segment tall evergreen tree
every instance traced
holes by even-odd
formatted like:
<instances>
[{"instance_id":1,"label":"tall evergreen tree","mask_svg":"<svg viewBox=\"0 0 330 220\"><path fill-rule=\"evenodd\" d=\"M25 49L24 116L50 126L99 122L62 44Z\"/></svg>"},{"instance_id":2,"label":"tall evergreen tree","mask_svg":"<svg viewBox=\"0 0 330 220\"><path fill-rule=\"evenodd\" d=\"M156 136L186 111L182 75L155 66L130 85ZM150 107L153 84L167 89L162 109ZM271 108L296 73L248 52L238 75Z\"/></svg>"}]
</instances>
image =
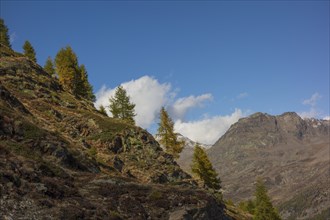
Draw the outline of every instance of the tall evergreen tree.
<instances>
[{"instance_id":1,"label":"tall evergreen tree","mask_svg":"<svg viewBox=\"0 0 330 220\"><path fill-rule=\"evenodd\" d=\"M177 137L179 135L178 134L174 132L174 124L172 120L169 116L167 112L164 107L162 107L160 113L160 121L157 136L159 139L160 144L164 146L167 153L172 154L174 158L179 158L181 152L182 152L184 145L184 141L179 141Z\"/></svg>"},{"instance_id":2,"label":"tall evergreen tree","mask_svg":"<svg viewBox=\"0 0 330 220\"><path fill-rule=\"evenodd\" d=\"M35 62L37 62L36 55L35 51L33 47L29 41L25 41L24 46L23 44L24 55L30 59Z\"/></svg>"},{"instance_id":3,"label":"tall evergreen tree","mask_svg":"<svg viewBox=\"0 0 330 220\"><path fill-rule=\"evenodd\" d=\"M266 187L261 179L258 179L257 181L255 195L255 201L254 220L265 220L263 219L272 220L279 220L281 219L279 215L273 206L267 193Z\"/></svg>"},{"instance_id":4,"label":"tall evergreen tree","mask_svg":"<svg viewBox=\"0 0 330 220\"><path fill-rule=\"evenodd\" d=\"M78 64L78 59L76 55L70 46L65 47L67 48L62 48L57 54L55 58L55 68L57 73L59 77L59 80L64 89L68 90L73 93L75 93L78 79L81 77Z\"/></svg>"},{"instance_id":5,"label":"tall evergreen tree","mask_svg":"<svg viewBox=\"0 0 330 220\"><path fill-rule=\"evenodd\" d=\"M204 182L204 186L206 186L210 188L215 190L219 190L221 187L221 182L219 177L212 165L204 149L198 144L196 144L194 150L192 164L191 168L193 173Z\"/></svg>"},{"instance_id":6,"label":"tall evergreen tree","mask_svg":"<svg viewBox=\"0 0 330 220\"><path fill-rule=\"evenodd\" d=\"M1 17L0 20L0 42L1 44L10 48L11 48L10 39L8 32L8 29L4 22L4 21Z\"/></svg>"},{"instance_id":7,"label":"tall evergreen tree","mask_svg":"<svg viewBox=\"0 0 330 220\"><path fill-rule=\"evenodd\" d=\"M44 66L44 70L49 74L52 76L55 75L55 70L53 62L51 58L52 57L48 57Z\"/></svg>"},{"instance_id":8,"label":"tall evergreen tree","mask_svg":"<svg viewBox=\"0 0 330 220\"><path fill-rule=\"evenodd\" d=\"M80 72L80 80L78 88L76 88L78 94L80 94L80 96L85 98L89 100L94 102L95 100L95 96L93 92L93 88L91 84L89 83L88 79L88 75L87 71L85 67L86 66L82 64L79 68Z\"/></svg>"},{"instance_id":9,"label":"tall evergreen tree","mask_svg":"<svg viewBox=\"0 0 330 220\"><path fill-rule=\"evenodd\" d=\"M95 101L95 97L93 93L93 89L91 85L88 80L88 76L87 71L84 65L79 66L78 59L76 55L70 46L65 47L67 48L62 48L57 54L55 58L55 68L57 73L59 77L60 82L65 89L71 92L78 97L87 99L91 101Z\"/></svg>"},{"instance_id":10,"label":"tall evergreen tree","mask_svg":"<svg viewBox=\"0 0 330 220\"><path fill-rule=\"evenodd\" d=\"M109 99L110 103L109 108L114 118L119 118L124 120L129 123L135 125L134 116L136 116L134 108L135 108L135 104L131 103L130 98L127 94L126 90L121 86L119 86L116 90L115 95Z\"/></svg>"}]
</instances>

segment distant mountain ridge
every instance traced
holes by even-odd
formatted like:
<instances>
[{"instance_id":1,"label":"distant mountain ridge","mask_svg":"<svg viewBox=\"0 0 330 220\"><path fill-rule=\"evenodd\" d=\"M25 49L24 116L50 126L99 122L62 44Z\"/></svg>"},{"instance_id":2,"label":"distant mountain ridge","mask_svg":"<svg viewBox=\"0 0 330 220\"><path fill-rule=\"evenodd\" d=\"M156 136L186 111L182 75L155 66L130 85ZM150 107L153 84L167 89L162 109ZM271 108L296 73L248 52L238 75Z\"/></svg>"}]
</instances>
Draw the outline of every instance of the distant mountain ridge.
<instances>
[{"instance_id":1,"label":"distant mountain ridge","mask_svg":"<svg viewBox=\"0 0 330 220\"><path fill-rule=\"evenodd\" d=\"M192 140L187 137L183 136L182 134L178 134L177 138L181 141L184 141L185 143L184 147L181 153L180 152L180 156L177 160L178 163L183 170L190 173L190 168L192 160L194 149L194 148L197 143L202 147L206 149L208 149L213 145L209 145L196 142ZM159 139L155 134L155 138L158 142L159 140ZM164 149L164 148L161 144L160 146Z\"/></svg>"},{"instance_id":2,"label":"distant mountain ridge","mask_svg":"<svg viewBox=\"0 0 330 220\"><path fill-rule=\"evenodd\" d=\"M329 196L330 192L329 175L329 135L330 121L326 120L312 119L303 119L297 114L293 112L288 112L281 115L275 116L263 113L256 113L248 117L240 119L237 123L233 124L227 132L208 150L208 154L223 182L224 194L225 198L231 198L236 202L252 198L253 194L255 180L259 177L264 178L269 189L271 197L280 210L281 214L284 219L312 219L313 216L320 215L330 210L330 205Z\"/></svg>"},{"instance_id":3,"label":"distant mountain ridge","mask_svg":"<svg viewBox=\"0 0 330 220\"><path fill-rule=\"evenodd\" d=\"M210 148L211 147L213 146L211 145L205 144L197 142L196 142L192 140L187 137L186 137L181 134L179 134L178 137L178 139L182 141L182 139L185 143L185 148L194 148L197 143L202 147L206 149Z\"/></svg>"}]
</instances>

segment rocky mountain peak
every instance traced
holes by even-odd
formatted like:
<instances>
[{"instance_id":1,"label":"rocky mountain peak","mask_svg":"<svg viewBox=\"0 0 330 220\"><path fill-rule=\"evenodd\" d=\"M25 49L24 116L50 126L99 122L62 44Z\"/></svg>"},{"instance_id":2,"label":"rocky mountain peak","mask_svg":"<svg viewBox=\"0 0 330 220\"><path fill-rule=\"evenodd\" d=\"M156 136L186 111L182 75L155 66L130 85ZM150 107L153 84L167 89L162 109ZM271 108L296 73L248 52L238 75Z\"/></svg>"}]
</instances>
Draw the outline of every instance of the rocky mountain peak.
<instances>
[{"instance_id":1,"label":"rocky mountain peak","mask_svg":"<svg viewBox=\"0 0 330 220\"><path fill-rule=\"evenodd\" d=\"M211 160L219 173L224 185L224 196L238 201L245 200L252 198L254 186L253 183L260 177L264 178L269 189L271 196L280 209L282 217L294 219L311 219L313 216L320 215L330 209L330 202L326 196L330 194L330 190L328 186L329 154L330 147L329 139L330 122L325 120L313 119L302 119L297 113L291 112L287 112L277 116L261 113L256 113L248 117L241 119L230 127L230 128L208 151Z\"/></svg>"},{"instance_id":2,"label":"rocky mountain peak","mask_svg":"<svg viewBox=\"0 0 330 220\"><path fill-rule=\"evenodd\" d=\"M267 145L273 145L281 142L294 141L298 141L304 139L314 138L318 136L323 136L328 134L329 122L325 120L311 119L302 119L296 112L287 112L277 116L273 116L265 113L258 112L248 117L240 119L237 123L233 124L230 128L215 144L216 147L220 141L221 143L229 138L231 142L242 141L245 143L238 143L241 145L255 147Z\"/></svg>"}]
</instances>

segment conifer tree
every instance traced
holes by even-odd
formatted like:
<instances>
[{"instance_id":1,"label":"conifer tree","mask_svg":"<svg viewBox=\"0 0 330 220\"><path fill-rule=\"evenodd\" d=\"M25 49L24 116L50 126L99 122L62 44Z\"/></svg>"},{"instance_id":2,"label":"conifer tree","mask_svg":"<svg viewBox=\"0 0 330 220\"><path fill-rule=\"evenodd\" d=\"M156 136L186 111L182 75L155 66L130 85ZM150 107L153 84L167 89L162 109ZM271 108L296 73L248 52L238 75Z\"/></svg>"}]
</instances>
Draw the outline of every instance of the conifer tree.
<instances>
[{"instance_id":1,"label":"conifer tree","mask_svg":"<svg viewBox=\"0 0 330 220\"><path fill-rule=\"evenodd\" d=\"M23 44L24 55L30 59L35 62L37 62L36 55L35 51L33 47L29 41L25 41L24 46Z\"/></svg>"},{"instance_id":2,"label":"conifer tree","mask_svg":"<svg viewBox=\"0 0 330 220\"><path fill-rule=\"evenodd\" d=\"M179 135L178 134L174 132L174 124L172 120L169 116L167 112L164 107L162 107L160 113L160 120L159 127L157 133L157 137L159 137L159 143L165 147L165 151L170 154L172 154L174 158L179 158L181 152L182 152L184 145L184 141L179 141L177 137Z\"/></svg>"},{"instance_id":3,"label":"conifer tree","mask_svg":"<svg viewBox=\"0 0 330 220\"><path fill-rule=\"evenodd\" d=\"M198 144L196 144L194 150L192 164L191 168L193 173L204 182L204 186L206 186L210 188L215 190L219 190L221 187L221 182L219 177L218 179L218 175L212 165L204 149Z\"/></svg>"},{"instance_id":4,"label":"conifer tree","mask_svg":"<svg viewBox=\"0 0 330 220\"><path fill-rule=\"evenodd\" d=\"M55 70L53 62L51 58L52 57L48 57L44 66L44 70L49 74L52 76L55 75Z\"/></svg>"},{"instance_id":5,"label":"conifer tree","mask_svg":"<svg viewBox=\"0 0 330 220\"><path fill-rule=\"evenodd\" d=\"M243 210L248 212L249 213L253 215L254 214L255 206L254 201L250 200L246 200L248 201L242 201L239 203L239 207Z\"/></svg>"},{"instance_id":6,"label":"conifer tree","mask_svg":"<svg viewBox=\"0 0 330 220\"><path fill-rule=\"evenodd\" d=\"M65 89L75 94L76 90L77 84L78 79L81 77L78 64L78 60L76 55L70 46L65 47L67 48L62 48L57 54L55 58L55 68L57 73L59 77L59 80L61 84L64 88Z\"/></svg>"},{"instance_id":7,"label":"conifer tree","mask_svg":"<svg viewBox=\"0 0 330 220\"><path fill-rule=\"evenodd\" d=\"M272 220L279 220L281 219L272 204L268 195L267 196L267 191L265 186L261 179L258 179L257 181L255 195L255 201L254 220L265 220L263 219Z\"/></svg>"},{"instance_id":8,"label":"conifer tree","mask_svg":"<svg viewBox=\"0 0 330 220\"><path fill-rule=\"evenodd\" d=\"M11 48L10 39L8 32L8 29L4 22L4 21L1 17L0 20L0 42L1 44L10 48Z\"/></svg>"},{"instance_id":9,"label":"conifer tree","mask_svg":"<svg viewBox=\"0 0 330 220\"><path fill-rule=\"evenodd\" d=\"M109 109L112 114L114 118L119 118L124 120L129 123L135 125L134 116L136 116L134 108L135 108L135 104L134 104L130 102L130 98L127 94L126 90L121 86L119 86L116 90L114 97L110 97L109 101L110 101Z\"/></svg>"},{"instance_id":10,"label":"conifer tree","mask_svg":"<svg viewBox=\"0 0 330 220\"><path fill-rule=\"evenodd\" d=\"M95 100L95 96L93 92L93 88L91 84L89 83L88 79L88 75L87 71L85 67L86 66L82 64L79 68L80 74L81 79L80 77L78 88L76 88L77 92L77 94L80 94L80 96L85 98L89 100L94 102Z\"/></svg>"},{"instance_id":11,"label":"conifer tree","mask_svg":"<svg viewBox=\"0 0 330 220\"><path fill-rule=\"evenodd\" d=\"M107 116L108 116L105 108L103 105L100 105L99 108L99 112L104 115Z\"/></svg>"},{"instance_id":12,"label":"conifer tree","mask_svg":"<svg viewBox=\"0 0 330 220\"><path fill-rule=\"evenodd\" d=\"M65 47L67 48L62 48L57 54L55 58L55 68L57 73L59 77L59 80L62 86L67 90L73 93L75 96L87 99L91 101L95 101L95 97L93 93L93 89L88 80L88 76L87 71L84 65L79 66L78 59L76 55L70 46Z\"/></svg>"}]
</instances>

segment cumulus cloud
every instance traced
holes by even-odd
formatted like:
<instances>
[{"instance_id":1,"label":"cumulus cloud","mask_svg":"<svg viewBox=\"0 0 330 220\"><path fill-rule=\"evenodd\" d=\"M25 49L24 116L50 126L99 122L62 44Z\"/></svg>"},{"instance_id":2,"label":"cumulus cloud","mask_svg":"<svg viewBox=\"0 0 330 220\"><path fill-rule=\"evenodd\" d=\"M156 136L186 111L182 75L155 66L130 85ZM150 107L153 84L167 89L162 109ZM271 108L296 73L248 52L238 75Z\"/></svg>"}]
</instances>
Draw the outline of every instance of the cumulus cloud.
<instances>
[{"instance_id":1,"label":"cumulus cloud","mask_svg":"<svg viewBox=\"0 0 330 220\"><path fill-rule=\"evenodd\" d=\"M191 96L177 99L172 106L169 106L169 112L174 119L175 120L179 119L183 121L184 117L189 109L197 107L202 107L204 102L207 101L209 101L213 99L213 97L211 94L207 93L199 96Z\"/></svg>"},{"instance_id":2,"label":"cumulus cloud","mask_svg":"<svg viewBox=\"0 0 330 220\"><path fill-rule=\"evenodd\" d=\"M176 94L177 90L172 88L170 83L161 83L155 78L148 76L143 76L141 78L127 82L121 84L129 96L132 102L136 105L135 108L136 115L135 120L137 125L146 129L154 126L158 120L160 108L165 105L175 124L174 127L175 131L195 141L206 144L212 144L234 123L243 116L242 111L237 108L232 114L223 116L211 116L204 115L204 118L200 120L184 122L184 119L186 114L190 109L203 106L207 101L211 101L213 98L212 94L207 93L197 96L192 96L176 98ZM109 106L109 98L114 96L116 88L108 88L104 85L96 94L96 101L94 104L97 109L100 105ZM111 116L108 108L106 108L107 113Z\"/></svg>"},{"instance_id":3,"label":"cumulus cloud","mask_svg":"<svg viewBox=\"0 0 330 220\"><path fill-rule=\"evenodd\" d=\"M308 99L303 100L302 104L310 106L310 109L307 111L302 112L298 113L302 118L316 118L320 116L320 112L317 110L316 105L317 107L317 103L321 98L322 96L318 93L316 92Z\"/></svg>"},{"instance_id":4,"label":"cumulus cloud","mask_svg":"<svg viewBox=\"0 0 330 220\"><path fill-rule=\"evenodd\" d=\"M184 122L180 120L176 120L174 127L176 132L180 133L185 136L190 138L191 140L205 144L214 144L229 128L233 123L237 122L239 118L243 117L243 113L240 109L236 109L232 114L223 116L218 116L208 117L200 120Z\"/></svg>"},{"instance_id":5,"label":"cumulus cloud","mask_svg":"<svg viewBox=\"0 0 330 220\"><path fill-rule=\"evenodd\" d=\"M154 121L159 113L160 109L171 97L171 85L167 83L160 83L152 77L148 76L144 76L136 80L132 80L122 84L123 88L127 91L127 93L130 97L131 101L136 105L135 110L136 114L137 114L135 118L136 124L144 128L148 128ZM96 100L95 105L98 109L100 105L109 106L109 98L113 96L115 93L116 88L106 88L104 85L96 94ZM108 109L107 108L108 115L112 116Z\"/></svg>"}]
</instances>

